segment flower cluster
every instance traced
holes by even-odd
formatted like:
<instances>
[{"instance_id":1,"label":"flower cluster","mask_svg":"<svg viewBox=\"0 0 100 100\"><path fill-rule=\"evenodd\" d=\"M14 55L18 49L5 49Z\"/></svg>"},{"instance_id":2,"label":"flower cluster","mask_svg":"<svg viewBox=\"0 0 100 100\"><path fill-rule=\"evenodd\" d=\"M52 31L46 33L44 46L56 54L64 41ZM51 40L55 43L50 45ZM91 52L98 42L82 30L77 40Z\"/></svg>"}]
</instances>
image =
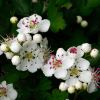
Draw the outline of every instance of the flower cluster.
<instances>
[{"instance_id":1,"label":"flower cluster","mask_svg":"<svg viewBox=\"0 0 100 100\"><path fill-rule=\"evenodd\" d=\"M1 44L0 49L0 54L4 53L6 55L7 59L11 59L12 64L15 65L17 70L25 71L28 70L28 71L33 73L37 71L37 69L39 69L43 66L46 61L47 59L48 61L49 53L50 53L48 47L47 49L48 43L48 42L47 38L42 39L42 35L37 33L39 31L44 32L48 31L48 30L50 26L50 21L46 19L42 20L42 17L36 14L31 15L33 16L26 17L20 20L17 25L18 27L17 32L18 30L18 34L17 36L12 38L8 37L9 38L4 38L4 40ZM36 35L31 35L34 34Z\"/></svg>"},{"instance_id":2,"label":"flower cluster","mask_svg":"<svg viewBox=\"0 0 100 100\"><path fill-rule=\"evenodd\" d=\"M98 50L96 49L92 49L91 51L91 45L87 43L85 43L81 45L76 47L75 46L71 47L66 51L62 48L59 48L56 53L56 55L51 55L50 59L49 59L47 64L45 64L42 68L42 70L45 75L45 76L50 77L53 75L58 79L66 80L64 81L66 82L61 82L60 86L59 87L60 90L63 91L68 90L69 93L74 93L76 88L76 90L87 89L88 92L91 93L95 91L96 89L96 83L94 79L94 76L92 71L93 71L90 65L90 63L86 58L85 60L84 55L90 52L90 56L96 58L98 54Z\"/></svg>"},{"instance_id":3,"label":"flower cluster","mask_svg":"<svg viewBox=\"0 0 100 100\"><path fill-rule=\"evenodd\" d=\"M24 71L28 70L29 72L33 73L37 71L40 68L46 77L50 77L54 75L57 79L60 79L66 82L60 82L59 89L62 91L66 91L67 89L69 93L74 93L76 89L77 90L86 90L90 93L94 92L96 90L96 86L99 86L99 82L100 78L98 77L97 76L100 71L99 70L93 71L93 69L91 66L90 62L85 57L85 55L89 54L92 58L96 58L97 57L99 52L98 49L92 49L91 45L89 43L85 43L76 47L76 46L71 47L67 50L62 49L64 48L59 48L56 53L56 55L52 54L48 48L48 42L47 38L42 38L42 34L38 34L38 32L47 32L50 26L50 21L46 19L42 20L42 17L36 14L34 14L28 17L25 17L18 22L18 25L17 23L18 28L17 30L18 34L17 36L12 38L8 37L9 38L4 38L4 40L1 44L0 49L0 55L4 53L7 59L10 59L13 65L15 65L17 70ZM0 96L0 100L6 100L1 98L11 98L8 100L15 100L17 96L17 92L14 90L12 85L6 85L6 82L2 82L0 86ZM8 93L12 93L11 95Z\"/></svg>"},{"instance_id":4,"label":"flower cluster","mask_svg":"<svg viewBox=\"0 0 100 100\"><path fill-rule=\"evenodd\" d=\"M17 91L13 88L13 84L6 84L6 81L2 81L4 82L1 82L0 87L0 100L15 100L17 97Z\"/></svg>"}]
</instances>

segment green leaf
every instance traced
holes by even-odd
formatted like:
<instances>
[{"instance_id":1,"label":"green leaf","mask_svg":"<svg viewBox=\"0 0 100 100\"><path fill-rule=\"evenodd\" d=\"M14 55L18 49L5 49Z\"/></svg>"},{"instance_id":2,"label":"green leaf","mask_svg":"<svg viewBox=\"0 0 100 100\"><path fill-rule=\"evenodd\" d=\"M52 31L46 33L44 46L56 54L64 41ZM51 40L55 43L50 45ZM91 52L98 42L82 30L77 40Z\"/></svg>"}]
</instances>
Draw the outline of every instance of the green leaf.
<instances>
[{"instance_id":1,"label":"green leaf","mask_svg":"<svg viewBox=\"0 0 100 100\"><path fill-rule=\"evenodd\" d=\"M62 92L59 90L55 89L51 92L53 93L48 97L48 100L64 100L68 98L68 93L66 92Z\"/></svg>"},{"instance_id":2,"label":"green leaf","mask_svg":"<svg viewBox=\"0 0 100 100\"><path fill-rule=\"evenodd\" d=\"M59 30L63 30L66 26L66 25L65 21L63 17L63 13L59 11L58 11L57 7L53 6L55 5L50 4L48 8L48 13L47 11L48 17L48 18L51 22L51 30L54 32L58 32Z\"/></svg>"},{"instance_id":3,"label":"green leaf","mask_svg":"<svg viewBox=\"0 0 100 100\"><path fill-rule=\"evenodd\" d=\"M12 0L14 9L16 10L14 11L18 14L16 15L21 15L25 16L29 15L31 6L31 1L29 0Z\"/></svg>"}]
</instances>

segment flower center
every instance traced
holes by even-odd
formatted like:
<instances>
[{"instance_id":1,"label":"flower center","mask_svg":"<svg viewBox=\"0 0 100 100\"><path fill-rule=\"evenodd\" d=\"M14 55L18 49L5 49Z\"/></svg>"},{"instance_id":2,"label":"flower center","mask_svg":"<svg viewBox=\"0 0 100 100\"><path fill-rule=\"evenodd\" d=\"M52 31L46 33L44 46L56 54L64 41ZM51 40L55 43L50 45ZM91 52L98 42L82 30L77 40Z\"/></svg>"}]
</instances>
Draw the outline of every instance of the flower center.
<instances>
[{"instance_id":1,"label":"flower center","mask_svg":"<svg viewBox=\"0 0 100 100\"><path fill-rule=\"evenodd\" d=\"M75 77L79 75L79 70L75 67L74 67L70 69L70 75Z\"/></svg>"},{"instance_id":2,"label":"flower center","mask_svg":"<svg viewBox=\"0 0 100 100\"><path fill-rule=\"evenodd\" d=\"M0 98L2 96L6 96L7 94L7 89L3 87L0 87Z\"/></svg>"},{"instance_id":3,"label":"flower center","mask_svg":"<svg viewBox=\"0 0 100 100\"><path fill-rule=\"evenodd\" d=\"M77 54L77 48L74 47L70 49L70 53L73 53Z\"/></svg>"},{"instance_id":4,"label":"flower center","mask_svg":"<svg viewBox=\"0 0 100 100\"><path fill-rule=\"evenodd\" d=\"M37 20L37 18L35 21L33 20L30 21L30 28L32 29L36 28L38 23Z\"/></svg>"},{"instance_id":5,"label":"flower center","mask_svg":"<svg viewBox=\"0 0 100 100\"><path fill-rule=\"evenodd\" d=\"M34 57L33 56L31 52L27 52L29 53L26 53L25 58L28 58L26 59L30 60Z\"/></svg>"}]
</instances>

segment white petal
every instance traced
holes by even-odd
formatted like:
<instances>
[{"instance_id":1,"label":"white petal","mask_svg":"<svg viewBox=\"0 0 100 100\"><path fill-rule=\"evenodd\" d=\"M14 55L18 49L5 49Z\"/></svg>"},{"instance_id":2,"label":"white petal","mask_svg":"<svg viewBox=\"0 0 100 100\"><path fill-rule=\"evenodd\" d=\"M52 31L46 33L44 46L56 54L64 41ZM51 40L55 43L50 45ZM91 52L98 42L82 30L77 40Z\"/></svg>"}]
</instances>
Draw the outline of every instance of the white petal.
<instances>
[{"instance_id":1,"label":"white petal","mask_svg":"<svg viewBox=\"0 0 100 100\"><path fill-rule=\"evenodd\" d=\"M24 28L20 29L17 29L16 31L21 34L25 34L30 33L30 29L28 28Z\"/></svg>"},{"instance_id":2,"label":"white petal","mask_svg":"<svg viewBox=\"0 0 100 100\"><path fill-rule=\"evenodd\" d=\"M90 64L91 63L87 60L82 58L78 58L76 61L76 66L81 70L85 70L89 68Z\"/></svg>"},{"instance_id":3,"label":"white petal","mask_svg":"<svg viewBox=\"0 0 100 100\"><path fill-rule=\"evenodd\" d=\"M66 70L62 68L58 68L58 70L57 68L54 74L54 76L58 79L65 79L67 75L67 70Z\"/></svg>"},{"instance_id":4,"label":"white petal","mask_svg":"<svg viewBox=\"0 0 100 100\"><path fill-rule=\"evenodd\" d=\"M97 89L96 84L95 86L94 82L91 82L88 87L87 89L88 93L91 93L96 91Z\"/></svg>"},{"instance_id":5,"label":"white petal","mask_svg":"<svg viewBox=\"0 0 100 100\"><path fill-rule=\"evenodd\" d=\"M34 14L30 16L29 18L30 22L32 20L36 21L35 20L38 22L41 22L42 18L41 16L37 14Z\"/></svg>"},{"instance_id":6,"label":"white petal","mask_svg":"<svg viewBox=\"0 0 100 100\"><path fill-rule=\"evenodd\" d=\"M7 86L6 81L2 81L1 85L6 88Z\"/></svg>"},{"instance_id":7,"label":"white petal","mask_svg":"<svg viewBox=\"0 0 100 100\"><path fill-rule=\"evenodd\" d=\"M31 35L29 34L25 34L26 38L27 41L31 41L32 39Z\"/></svg>"},{"instance_id":8,"label":"white petal","mask_svg":"<svg viewBox=\"0 0 100 100\"><path fill-rule=\"evenodd\" d=\"M72 77L70 77L70 78L66 80L66 85L67 83L68 87L73 86L79 81L78 78Z\"/></svg>"},{"instance_id":9,"label":"white petal","mask_svg":"<svg viewBox=\"0 0 100 100\"><path fill-rule=\"evenodd\" d=\"M44 38L40 44L41 48L46 48L46 50L48 46L48 42L47 38Z\"/></svg>"},{"instance_id":10,"label":"white petal","mask_svg":"<svg viewBox=\"0 0 100 100\"><path fill-rule=\"evenodd\" d=\"M47 32L49 29L50 25L50 21L46 19L42 20L39 24L39 31L42 32Z\"/></svg>"},{"instance_id":11,"label":"white petal","mask_svg":"<svg viewBox=\"0 0 100 100\"><path fill-rule=\"evenodd\" d=\"M43 65L45 66L41 68L45 76L50 77L54 74L55 70L56 69L50 68L52 67L48 64L45 64L47 65Z\"/></svg>"},{"instance_id":12,"label":"white petal","mask_svg":"<svg viewBox=\"0 0 100 100\"><path fill-rule=\"evenodd\" d=\"M85 54L84 53L82 50L81 46L78 46L77 49L77 57L81 57Z\"/></svg>"},{"instance_id":13,"label":"white petal","mask_svg":"<svg viewBox=\"0 0 100 100\"><path fill-rule=\"evenodd\" d=\"M0 97L0 100L12 100L12 99L6 96L2 96L4 97Z\"/></svg>"},{"instance_id":14,"label":"white petal","mask_svg":"<svg viewBox=\"0 0 100 100\"><path fill-rule=\"evenodd\" d=\"M3 53L0 48L0 55L4 54Z\"/></svg>"},{"instance_id":15,"label":"white petal","mask_svg":"<svg viewBox=\"0 0 100 100\"><path fill-rule=\"evenodd\" d=\"M91 71L82 71L84 72L80 72L79 80L86 83L90 83L92 78L92 76Z\"/></svg>"},{"instance_id":16,"label":"white petal","mask_svg":"<svg viewBox=\"0 0 100 100\"><path fill-rule=\"evenodd\" d=\"M67 52L62 48L58 48L57 52L56 53L56 58L57 60L61 60L62 62L63 58L67 55Z\"/></svg>"},{"instance_id":17,"label":"white petal","mask_svg":"<svg viewBox=\"0 0 100 100\"><path fill-rule=\"evenodd\" d=\"M62 66L64 69L68 69L74 65L75 61L75 59L71 58L68 56L64 57L64 59L62 61Z\"/></svg>"},{"instance_id":18,"label":"white petal","mask_svg":"<svg viewBox=\"0 0 100 100\"><path fill-rule=\"evenodd\" d=\"M31 30L30 29L30 33L34 34L38 33L39 29L38 26L36 27Z\"/></svg>"},{"instance_id":19,"label":"white petal","mask_svg":"<svg viewBox=\"0 0 100 100\"><path fill-rule=\"evenodd\" d=\"M10 89L9 91L8 89L7 95L10 99L11 100L11 99L14 100L17 98L17 91L14 89Z\"/></svg>"}]
</instances>

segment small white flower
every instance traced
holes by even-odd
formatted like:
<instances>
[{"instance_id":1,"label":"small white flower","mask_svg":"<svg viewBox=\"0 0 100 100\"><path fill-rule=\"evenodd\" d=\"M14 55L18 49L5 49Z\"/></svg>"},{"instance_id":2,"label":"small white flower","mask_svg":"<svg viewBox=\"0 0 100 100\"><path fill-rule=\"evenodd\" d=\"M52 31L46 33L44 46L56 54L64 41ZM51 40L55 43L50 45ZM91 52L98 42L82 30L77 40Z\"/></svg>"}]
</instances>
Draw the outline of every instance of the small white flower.
<instances>
[{"instance_id":1,"label":"small white flower","mask_svg":"<svg viewBox=\"0 0 100 100\"><path fill-rule=\"evenodd\" d=\"M32 73L36 72L37 70L38 69L39 69L43 66L44 62L44 57L43 59L44 53L42 50L42 48L41 48L33 41L26 41L23 45L19 53L20 59L21 57L21 62L18 64L16 68L18 69L16 70L26 71L27 70Z\"/></svg>"},{"instance_id":2,"label":"small white flower","mask_svg":"<svg viewBox=\"0 0 100 100\"><path fill-rule=\"evenodd\" d=\"M62 63L61 61L56 59L54 55L51 55L50 59L49 59L47 64L42 67L42 70L45 75L45 76L50 77L53 75L58 79L62 79L65 80L67 76L67 70L63 68Z\"/></svg>"},{"instance_id":3,"label":"small white flower","mask_svg":"<svg viewBox=\"0 0 100 100\"><path fill-rule=\"evenodd\" d=\"M11 52L6 52L5 54L7 59L10 59L15 55Z\"/></svg>"},{"instance_id":4,"label":"small white flower","mask_svg":"<svg viewBox=\"0 0 100 100\"><path fill-rule=\"evenodd\" d=\"M19 19L15 16L14 16L10 18L10 22L13 24L16 24L18 20Z\"/></svg>"},{"instance_id":5,"label":"small white flower","mask_svg":"<svg viewBox=\"0 0 100 100\"><path fill-rule=\"evenodd\" d=\"M26 41L26 37L25 34L19 33L17 36L18 41L21 42L22 42Z\"/></svg>"},{"instance_id":6,"label":"small white flower","mask_svg":"<svg viewBox=\"0 0 100 100\"><path fill-rule=\"evenodd\" d=\"M91 50L91 44L87 43L85 43L81 45L82 50L86 53L90 52Z\"/></svg>"},{"instance_id":7,"label":"small white flower","mask_svg":"<svg viewBox=\"0 0 100 100\"><path fill-rule=\"evenodd\" d=\"M66 83L62 82L61 82L59 86L59 90L64 91L66 91L68 87Z\"/></svg>"},{"instance_id":8,"label":"small white flower","mask_svg":"<svg viewBox=\"0 0 100 100\"><path fill-rule=\"evenodd\" d=\"M33 37L33 41L36 43L41 43L42 39L42 35L40 34L35 34Z\"/></svg>"},{"instance_id":9,"label":"small white flower","mask_svg":"<svg viewBox=\"0 0 100 100\"><path fill-rule=\"evenodd\" d=\"M14 42L12 42L10 48L12 52L17 53L20 51L21 47L21 45L16 41Z\"/></svg>"},{"instance_id":10,"label":"small white flower","mask_svg":"<svg viewBox=\"0 0 100 100\"><path fill-rule=\"evenodd\" d=\"M81 23L81 26L84 28L88 26L88 22L85 20L84 19Z\"/></svg>"},{"instance_id":11,"label":"small white flower","mask_svg":"<svg viewBox=\"0 0 100 100\"><path fill-rule=\"evenodd\" d=\"M73 93L75 92L75 87L74 86L70 86L68 89L68 93L72 94Z\"/></svg>"},{"instance_id":12,"label":"small white flower","mask_svg":"<svg viewBox=\"0 0 100 100\"><path fill-rule=\"evenodd\" d=\"M8 44L2 43L0 47L0 50L4 52L7 52L9 49L7 45Z\"/></svg>"},{"instance_id":13,"label":"small white flower","mask_svg":"<svg viewBox=\"0 0 100 100\"><path fill-rule=\"evenodd\" d=\"M79 24L80 22L81 24L82 18L81 16L80 16L76 16L77 20L76 22Z\"/></svg>"},{"instance_id":14,"label":"small white flower","mask_svg":"<svg viewBox=\"0 0 100 100\"><path fill-rule=\"evenodd\" d=\"M18 65L20 62L21 61L19 56L15 55L16 56L13 56L11 60L13 65Z\"/></svg>"},{"instance_id":15,"label":"small white flower","mask_svg":"<svg viewBox=\"0 0 100 100\"><path fill-rule=\"evenodd\" d=\"M0 100L15 100L16 99L18 94L16 90L13 88L13 84L6 84L6 81L3 81L0 85Z\"/></svg>"},{"instance_id":16,"label":"small white flower","mask_svg":"<svg viewBox=\"0 0 100 100\"><path fill-rule=\"evenodd\" d=\"M98 55L99 54L99 50L97 49L92 49L91 53L90 51L90 56L94 58L96 58Z\"/></svg>"},{"instance_id":17,"label":"small white flower","mask_svg":"<svg viewBox=\"0 0 100 100\"><path fill-rule=\"evenodd\" d=\"M39 32L37 31L42 32L47 32L50 26L50 21L46 19L42 20L42 17L36 14L34 14L28 17L25 17L19 21L18 25L17 25L19 29L17 31L20 33L30 33L35 34Z\"/></svg>"}]
</instances>

